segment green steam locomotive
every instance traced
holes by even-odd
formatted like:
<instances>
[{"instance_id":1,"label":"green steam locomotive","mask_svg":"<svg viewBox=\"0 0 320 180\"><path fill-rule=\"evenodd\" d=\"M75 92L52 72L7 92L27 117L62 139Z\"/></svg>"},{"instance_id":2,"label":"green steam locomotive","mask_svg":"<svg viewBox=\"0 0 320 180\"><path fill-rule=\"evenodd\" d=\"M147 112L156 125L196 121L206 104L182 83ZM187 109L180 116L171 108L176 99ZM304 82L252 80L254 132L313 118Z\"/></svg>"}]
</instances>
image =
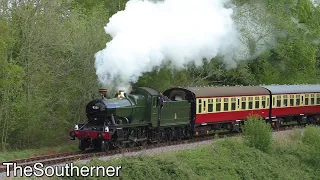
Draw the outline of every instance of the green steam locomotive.
<instances>
[{"instance_id":1,"label":"green steam locomotive","mask_svg":"<svg viewBox=\"0 0 320 180\"><path fill-rule=\"evenodd\" d=\"M86 114L88 120L86 124L77 124L70 134L70 135L74 141L77 137L79 140L79 149L83 151L89 148L100 149L103 151L107 151L114 148L128 147L172 140L179 140L190 136L192 127L190 126L191 116L190 112L191 104L186 100L171 100L162 95L157 91L153 89L145 87L140 87L133 90L129 95L122 91L121 90L115 98L106 98L107 90L100 90L101 98L93 100L86 105Z\"/></svg>"}]
</instances>

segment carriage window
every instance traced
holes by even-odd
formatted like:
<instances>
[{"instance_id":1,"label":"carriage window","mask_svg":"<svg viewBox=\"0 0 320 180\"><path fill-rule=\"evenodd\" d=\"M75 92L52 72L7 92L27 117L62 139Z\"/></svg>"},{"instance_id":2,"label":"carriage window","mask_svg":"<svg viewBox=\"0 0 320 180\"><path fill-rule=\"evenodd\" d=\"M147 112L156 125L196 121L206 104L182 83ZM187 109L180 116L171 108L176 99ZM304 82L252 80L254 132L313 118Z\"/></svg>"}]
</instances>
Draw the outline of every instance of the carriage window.
<instances>
[{"instance_id":1,"label":"carriage window","mask_svg":"<svg viewBox=\"0 0 320 180\"><path fill-rule=\"evenodd\" d=\"M294 95L290 95L290 106L294 106Z\"/></svg>"},{"instance_id":2,"label":"carriage window","mask_svg":"<svg viewBox=\"0 0 320 180\"><path fill-rule=\"evenodd\" d=\"M260 108L266 108L266 97L264 96L263 95L261 103L262 107Z\"/></svg>"},{"instance_id":3,"label":"carriage window","mask_svg":"<svg viewBox=\"0 0 320 180\"><path fill-rule=\"evenodd\" d=\"M281 107L281 95L278 95L277 98L277 107Z\"/></svg>"},{"instance_id":4,"label":"carriage window","mask_svg":"<svg viewBox=\"0 0 320 180\"><path fill-rule=\"evenodd\" d=\"M306 94L305 97L305 105L309 105L309 94Z\"/></svg>"},{"instance_id":5,"label":"carriage window","mask_svg":"<svg viewBox=\"0 0 320 180\"><path fill-rule=\"evenodd\" d=\"M269 107L270 99L268 97L266 100L266 107Z\"/></svg>"},{"instance_id":6,"label":"carriage window","mask_svg":"<svg viewBox=\"0 0 320 180\"><path fill-rule=\"evenodd\" d=\"M231 98L231 109L232 111L236 110L236 98Z\"/></svg>"},{"instance_id":7,"label":"carriage window","mask_svg":"<svg viewBox=\"0 0 320 180\"><path fill-rule=\"evenodd\" d=\"M315 100L314 96L316 95L312 94L311 95L311 99L310 97L311 105L314 105L315 104Z\"/></svg>"},{"instance_id":8,"label":"carriage window","mask_svg":"<svg viewBox=\"0 0 320 180\"><path fill-rule=\"evenodd\" d=\"M253 109L253 97L249 97L249 98L248 102L249 100L248 105L248 109Z\"/></svg>"},{"instance_id":9,"label":"carriage window","mask_svg":"<svg viewBox=\"0 0 320 180\"><path fill-rule=\"evenodd\" d=\"M224 98L224 111L228 111L228 98Z\"/></svg>"},{"instance_id":10,"label":"carriage window","mask_svg":"<svg viewBox=\"0 0 320 180\"><path fill-rule=\"evenodd\" d=\"M286 106L284 107L288 106L288 95L284 95L283 98L283 106Z\"/></svg>"},{"instance_id":11,"label":"carriage window","mask_svg":"<svg viewBox=\"0 0 320 180\"><path fill-rule=\"evenodd\" d=\"M213 99L208 99L208 112L213 112Z\"/></svg>"},{"instance_id":12,"label":"carriage window","mask_svg":"<svg viewBox=\"0 0 320 180\"><path fill-rule=\"evenodd\" d=\"M260 107L260 97L255 97L255 109L259 109Z\"/></svg>"},{"instance_id":13,"label":"carriage window","mask_svg":"<svg viewBox=\"0 0 320 180\"><path fill-rule=\"evenodd\" d=\"M241 100L242 101L241 105L241 109L244 109L242 110L246 109L246 97L242 97Z\"/></svg>"},{"instance_id":14,"label":"carriage window","mask_svg":"<svg viewBox=\"0 0 320 180\"><path fill-rule=\"evenodd\" d=\"M320 94L317 94L317 102L316 100L317 104L320 104Z\"/></svg>"},{"instance_id":15,"label":"carriage window","mask_svg":"<svg viewBox=\"0 0 320 180\"><path fill-rule=\"evenodd\" d=\"M241 109L246 109L246 102L242 102L241 107Z\"/></svg>"},{"instance_id":16,"label":"carriage window","mask_svg":"<svg viewBox=\"0 0 320 180\"><path fill-rule=\"evenodd\" d=\"M224 103L224 111L228 111L228 103Z\"/></svg>"},{"instance_id":17,"label":"carriage window","mask_svg":"<svg viewBox=\"0 0 320 180\"><path fill-rule=\"evenodd\" d=\"M221 98L217 98L216 101L216 112L222 111L221 110Z\"/></svg>"},{"instance_id":18,"label":"carriage window","mask_svg":"<svg viewBox=\"0 0 320 180\"><path fill-rule=\"evenodd\" d=\"M299 106L300 104L300 95L296 95L296 105Z\"/></svg>"},{"instance_id":19,"label":"carriage window","mask_svg":"<svg viewBox=\"0 0 320 180\"><path fill-rule=\"evenodd\" d=\"M260 102L259 101L255 101L255 109L259 109L260 107L259 106Z\"/></svg>"}]
</instances>

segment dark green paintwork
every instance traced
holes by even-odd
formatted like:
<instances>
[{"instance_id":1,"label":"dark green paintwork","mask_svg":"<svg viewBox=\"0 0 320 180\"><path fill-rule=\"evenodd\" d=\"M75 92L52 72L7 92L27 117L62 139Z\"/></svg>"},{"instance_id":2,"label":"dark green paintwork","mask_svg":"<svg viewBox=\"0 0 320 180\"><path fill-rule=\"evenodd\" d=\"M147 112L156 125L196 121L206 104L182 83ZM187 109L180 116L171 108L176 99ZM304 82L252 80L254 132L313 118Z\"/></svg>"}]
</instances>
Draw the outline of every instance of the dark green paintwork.
<instances>
[{"instance_id":1,"label":"dark green paintwork","mask_svg":"<svg viewBox=\"0 0 320 180\"><path fill-rule=\"evenodd\" d=\"M167 101L163 102L163 107L161 108L160 125L161 126L173 126L185 124L185 125L189 124L190 118L190 103L187 102L189 101ZM157 125L158 121L158 114L159 108L157 107L153 107L152 110L152 117L151 121L154 126Z\"/></svg>"},{"instance_id":2,"label":"dark green paintwork","mask_svg":"<svg viewBox=\"0 0 320 180\"><path fill-rule=\"evenodd\" d=\"M158 95L155 90L140 88L136 88L132 94L127 95L125 99L131 102L132 106L123 106L119 105L119 106L113 109L107 109L119 117L126 117L132 120L131 125L134 126L141 124L150 124L150 122L153 127L157 127L158 123ZM161 108L161 113L160 126L168 126L185 125L189 124L190 118L190 103L187 101L165 101L162 110ZM112 101L122 101L117 98L113 98Z\"/></svg>"}]
</instances>

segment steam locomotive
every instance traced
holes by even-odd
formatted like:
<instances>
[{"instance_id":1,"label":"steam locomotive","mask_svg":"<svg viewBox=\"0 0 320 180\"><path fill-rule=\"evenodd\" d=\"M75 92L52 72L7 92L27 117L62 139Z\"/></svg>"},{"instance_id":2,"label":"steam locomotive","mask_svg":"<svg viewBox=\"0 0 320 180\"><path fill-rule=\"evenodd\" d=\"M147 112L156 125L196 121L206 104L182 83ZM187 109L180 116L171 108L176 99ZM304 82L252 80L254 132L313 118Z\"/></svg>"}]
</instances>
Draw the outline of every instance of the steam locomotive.
<instances>
[{"instance_id":1,"label":"steam locomotive","mask_svg":"<svg viewBox=\"0 0 320 180\"><path fill-rule=\"evenodd\" d=\"M129 147L167 141L177 141L195 136L207 134L215 130L223 129L231 131L236 131L240 132L246 118L251 114L256 114L260 116L274 128L278 128L282 125L288 123L299 123L318 124L320 120L320 85L317 84L313 85L281 85L259 86L237 86L172 88L165 91L160 96L158 91L147 87L139 87L133 90L129 95L121 90L115 98L106 98L107 91L103 89L100 90L101 98L93 100L86 105L86 114L88 120L86 124L77 124L70 133L72 140L79 139L79 149L84 151L88 148L100 149L104 152L114 148Z\"/></svg>"}]
</instances>

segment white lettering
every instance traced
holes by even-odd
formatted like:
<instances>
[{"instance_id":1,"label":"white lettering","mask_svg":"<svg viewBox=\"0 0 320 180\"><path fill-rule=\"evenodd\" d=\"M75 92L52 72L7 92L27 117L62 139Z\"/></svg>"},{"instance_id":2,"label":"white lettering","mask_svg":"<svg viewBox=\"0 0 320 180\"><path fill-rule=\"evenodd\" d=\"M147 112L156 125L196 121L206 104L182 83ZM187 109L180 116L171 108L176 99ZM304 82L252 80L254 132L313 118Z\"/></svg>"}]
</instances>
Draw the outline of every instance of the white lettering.
<instances>
[{"instance_id":1,"label":"white lettering","mask_svg":"<svg viewBox=\"0 0 320 180\"><path fill-rule=\"evenodd\" d=\"M70 177L69 170L70 166L69 168L69 164L66 164L65 167L65 172L66 172L65 176Z\"/></svg>"},{"instance_id":2,"label":"white lettering","mask_svg":"<svg viewBox=\"0 0 320 180\"><path fill-rule=\"evenodd\" d=\"M19 168L20 172L20 176L23 176L22 167L21 166L17 166L16 162L15 164L14 162L14 171L13 176L16 177L17 175L17 171Z\"/></svg>"},{"instance_id":3,"label":"white lettering","mask_svg":"<svg viewBox=\"0 0 320 180\"><path fill-rule=\"evenodd\" d=\"M23 171L24 175L27 177L28 177L32 176L33 172L32 167L28 166L26 166Z\"/></svg>"},{"instance_id":4,"label":"white lettering","mask_svg":"<svg viewBox=\"0 0 320 180\"><path fill-rule=\"evenodd\" d=\"M107 175L110 176L114 176L115 170L115 168L111 166L109 166L106 171ZM113 173L111 174L108 173Z\"/></svg>"},{"instance_id":5,"label":"white lettering","mask_svg":"<svg viewBox=\"0 0 320 180\"><path fill-rule=\"evenodd\" d=\"M56 167L56 171L55 175L58 177L62 177L65 176L65 171L64 173L65 168L61 167L62 168Z\"/></svg>"},{"instance_id":6,"label":"white lettering","mask_svg":"<svg viewBox=\"0 0 320 180\"><path fill-rule=\"evenodd\" d=\"M100 176L99 173L99 169L103 170L102 171L103 176L102 174L103 178L105 175L105 167L101 166L99 166L95 168L97 169L96 172L96 176Z\"/></svg>"},{"instance_id":7,"label":"white lettering","mask_svg":"<svg viewBox=\"0 0 320 180\"><path fill-rule=\"evenodd\" d=\"M72 164L74 163L66 164L63 166L49 166L45 167L42 163L36 163L32 166L21 166L16 164L18 163L8 162L3 162L2 164L6 169L6 176L10 178L11 172L12 171L13 171L13 175L14 177L19 176L31 177L33 176L38 177L45 176L50 177L54 176L61 177L70 177L77 176L86 177L91 176L91 177L95 176L99 177L100 176L106 176L111 177L115 176L119 177L120 176L120 172L121 166L110 166L106 167L102 166L90 166L92 167L85 166L79 167Z\"/></svg>"},{"instance_id":8,"label":"white lettering","mask_svg":"<svg viewBox=\"0 0 320 180\"><path fill-rule=\"evenodd\" d=\"M47 166L45 169L45 175L49 177L52 177L55 173L54 168L50 166ZM48 173L51 171L51 174ZM47 170L51 169L50 170L50 171Z\"/></svg>"},{"instance_id":9,"label":"white lettering","mask_svg":"<svg viewBox=\"0 0 320 180\"><path fill-rule=\"evenodd\" d=\"M117 166L116 169L116 177L119 177L120 176L120 172L119 172L122 167L121 166Z\"/></svg>"},{"instance_id":10,"label":"white lettering","mask_svg":"<svg viewBox=\"0 0 320 180\"><path fill-rule=\"evenodd\" d=\"M81 176L87 177L89 174L89 168L87 166L83 166L83 168L82 166L80 171L82 172L80 172Z\"/></svg>"},{"instance_id":11,"label":"white lettering","mask_svg":"<svg viewBox=\"0 0 320 180\"><path fill-rule=\"evenodd\" d=\"M34 166L35 171L34 175L37 177L40 177L44 175L44 172L42 168L43 168L43 164L41 163L35 163ZM36 172L41 172L39 174Z\"/></svg>"},{"instance_id":12,"label":"white lettering","mask_svg":"<svg viewBox=\"0 0 320 180\"><path fill-rule=\"evenodd\" d=\"M10 164L11 166L15 163L9 162L3 162L2 165L5 166L6 166L6 176L9 177L10 175Z\"/></svg>"},{"instance_id":13,"label":"white lettering","mask_svg":"<svg viewBox=\"0 0 320 180\"><path fill-rule=\"evenodd\" d=\"M90 169L90 176L93 177L93 173L95 168L97 168L95 166L91 166Z\"/></svg>"},{"instance_id":14,"label":"white lettering","mask_svg":"<svg viewBox=\"0 0 320 180\"><path fill-rule=\"evenodd\" d=\"M79 167L75 166L74 167L72 162L70 165L71 173L71 177L73 177L73 173L75 169L76 170L76 174L78 175L75 175L79 177Z\"/></svg>"}]
</instances>

